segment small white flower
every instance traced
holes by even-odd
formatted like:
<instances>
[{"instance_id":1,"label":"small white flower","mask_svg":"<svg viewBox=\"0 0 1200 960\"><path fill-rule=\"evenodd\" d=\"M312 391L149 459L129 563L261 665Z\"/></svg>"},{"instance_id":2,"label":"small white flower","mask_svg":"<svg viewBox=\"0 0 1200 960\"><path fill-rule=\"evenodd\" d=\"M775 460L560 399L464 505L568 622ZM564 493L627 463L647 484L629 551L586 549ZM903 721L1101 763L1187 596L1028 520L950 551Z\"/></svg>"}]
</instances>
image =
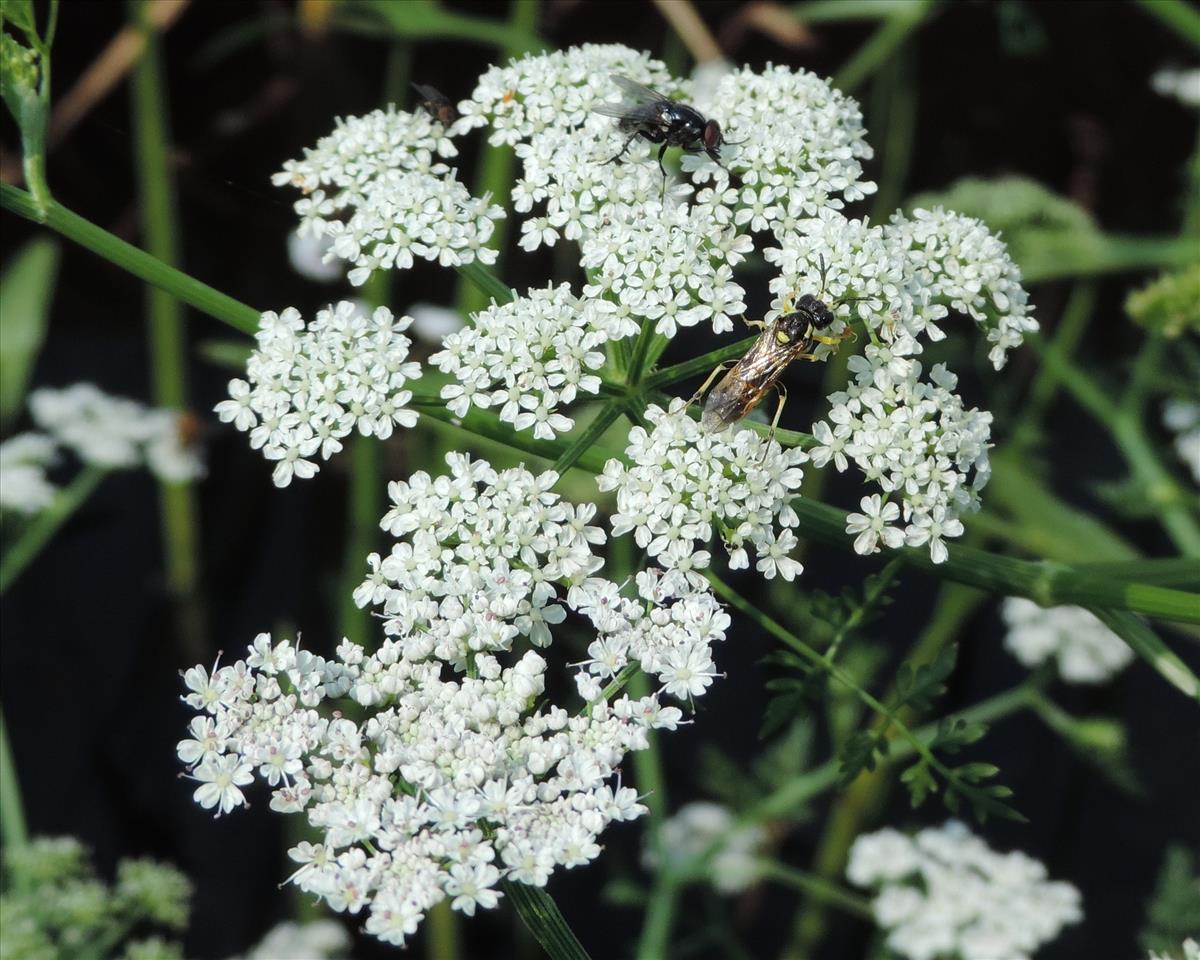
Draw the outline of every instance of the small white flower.
<instances>
[{"instance_id":1,"label":"small white flower","mask_svg":"<svg viewBox=\"0 0 1200 960\"><path fill-rule=\"evenodd\" d=\"M677 874L687 874L700 870L718 891L727 895L740 893L757 881L763 873L759 853L767 842L765 831L757 824L739 824L729 809L714 803L694 802L682 807L662 824L655 843L647 846L643 854L643 863L650 869L656 870L666 868Z\"/></svg>"},{"instance_id":2,"label":"small white flower","mask_svg":"<svg viewBox=\"0 0 1200 960\"><path fill-rule=\"evenodd\" d=\"M56 443L52 437L36 433L25 433L14 436L0 444L0 511L6 510L24 514L35 514L47 508L54 500L57 488L47 480L45 471L56 459Z\"/></svg>"},{"instance_id":3,"label":"small white flower","mask_svg":"<svg viewBox=\"0 0 1200 960\"><path fill-rule=\"evenodd\" d=\"M847 519L846 532L853 535L857 534L854 544L855 551L862 555L869 555L879 551L879 542L890 548L900 547L904 541L904 534L898 528L887 525L898 519L900 515L900 509L894 502L883 503L878 493L861 499L860 504L863 514L848 514Z\"/></svg>"}]
</instances>

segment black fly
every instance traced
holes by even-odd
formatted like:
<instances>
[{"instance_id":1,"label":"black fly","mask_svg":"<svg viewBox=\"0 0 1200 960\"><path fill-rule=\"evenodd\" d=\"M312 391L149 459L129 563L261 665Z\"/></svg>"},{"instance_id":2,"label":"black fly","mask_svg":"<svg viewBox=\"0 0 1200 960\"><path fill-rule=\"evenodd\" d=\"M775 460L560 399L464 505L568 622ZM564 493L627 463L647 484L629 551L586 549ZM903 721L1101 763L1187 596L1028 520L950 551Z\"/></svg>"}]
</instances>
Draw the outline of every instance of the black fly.
<instances>
[{"instance_id":1,"label":"black fly","mask_svg":"<svg viewBox=\"0 0 1200 960\"><path fill-rule=\"evenodd\" d=\"M426 110L431 117L445 126L449 126L457 119L458 115L455 105L448 97L432 86L414 83L412 85L420 97L419 106Z\"/></svg>"},{"instance_id":2,"label":"black fly","mask_svg":"<svg viewBox=\"0 0 1200 960\"><path fill-rule=\"evenodd\" d=\"M620 152L607 163L614 162L622 157L634 139L640 136L652 143L662 144L658 153L658 162L665 179L666 173L663 163L663 156L668 146L677 146L688 152L703 152L720 164L720 148L725 142L720 124L716 120L708 119L691 106L672 100L624 76L613 74L612 78L623 94L619 103L603 103L593 109L596 113L619 120L619 129L628 136Z\"/></svg>"}]
</instances>

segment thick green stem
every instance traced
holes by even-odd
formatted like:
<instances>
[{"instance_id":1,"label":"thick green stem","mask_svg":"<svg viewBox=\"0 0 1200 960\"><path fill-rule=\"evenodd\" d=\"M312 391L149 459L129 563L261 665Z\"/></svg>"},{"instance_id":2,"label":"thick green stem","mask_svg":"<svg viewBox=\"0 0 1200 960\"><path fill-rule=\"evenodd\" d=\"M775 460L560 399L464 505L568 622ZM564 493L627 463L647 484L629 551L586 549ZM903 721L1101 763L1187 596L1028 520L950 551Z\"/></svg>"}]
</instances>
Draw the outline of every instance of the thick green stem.
<instances>
[{"instance_id":1,"label":"thick green stem","mask_svg":"<svg viewBox=\"0 0 1200 960\"><path fill-rule=\"evenodd\" d=\"M1114 401L1104 389L1082 370L1070 362L1056 347L1035 336L1030 341L1046 366L1080 405L1098 422L1109 430L1128 467L1142 486L1149 503L1155 510L1176 547L1187 556L1200 556L1200 524L1193 512L1194 496L1183 490L1162 463L1156 451L1148 441L1137 413L1137 393L1133 394L1135 402L1123 406Z\"/></svg>"},{"instance_id":2,"label":"thick green stem","mask_svg":"<svg viewBox=\"0 0 1200 960\"><path fill-rule=\"evenodd\" d=\"M710 373L718 364L742 356L758 338L756 334L702 355L650 374L642 379L640 385L647 390L653 390L697 375Z\"/></svg>"},{"instance_id":3,"label":"thick green stem","mask_svg":"<svg viewBox=\"0 0 1200 960\"><path fill-rule=\"evenodd\" d=\"M59 492L50 506L33 518L7 550L0 561L0 596L4 593L53 536L88 498L109 471L95 466L85 466L70 484Z\"/></svg>"},{"instance_id":4,"label":"thick green stem","mask_svg":"<svg viewBox=\"0 0 1200 960\"><path fill-rule=\"evenodd\" d=\"M163 263L173 266L180 261L178 215L168 160L168 123L159 34L148 21L148 0L130 0L130 18L142 35L146 47L133 72L133 121L137 153L143 234L148 252ZM169 590L176 602L176 621L183 649L199 656L204 640L204 609L197 594L200 544L198 510L193 483L159 482L161 532ZM182 412L188 408L187 345L180 302L164 290L152 286L146 288L147 331L151 364L151 389L155 406Z\"/></svg>"},{"instance_id":5,"label":"thick green stem","mask_svg":"<svg viewBox=\"0 0 1200 960\"><path fill-rule=\"evenodd\" d=\"M1105 234L1098 247L1078 251L1073 258L1067 250L1055 259L1022 265L1023 278L1026 284L1042 283L1054 280L1150 269L1183 266L1195 260L1195 238L1183 237L1136 236Z\"/></svg>"},{"instance_id":6,"label":"thick green stem","mask_svg":"<svg viewBox=\"0 0 1200 960\"><path fill-rule=\"evenodd\" d=\"M195 308L245 333L254 334L258 328L260 312L189 276L83 218L54 201L48 203L44 220L39 216L35 203L27 192L7 184L0 184L0 207L32 221L41 223L144 281L158 287Z\"/></svg>"},{"instance_id":7,"label":"thick green stem","mask_svg":"<svg viewBox=\"0 0 1200 960\"><path fill-rule=\"evenodd\" d=\"M28 832L16 769L15 760L9 739L3 711L0 709L0 841L5 849L11 849L26 843L28 839Z\"/></svg>"},{"instance_id":8,"label":"thick green stem","mask_svg":"<svg viewBox=\"0 0 1200 960\"><path fill-rule=\"evenodd\" d=\"M876 30L872 35L841 68L834 77L834 86L849 93L868 79L888 62L894 52L933 12L935 5L931 0L898 0L892 4L891 14Z\"/></svg>"},{"instance_id":9,"label":"thick green stem","mask_svg":"<svg viewBox=\"0 0 1200 960\"><path fill-rule=\"evenodd\" d=\"M764 876L779 881L800 891L813 899L829 906L833 906L861 919L871 919L873 915L868 900L845 889L827 879L814 874L773 861L760 862L760 868Z\"/></svg>"},{"instance_id":10,"label":"thick green stem","mask_svg":"<svg viewBox=\"0 0 1200 960\"><path fill-rule=\"evenodd\" d=\"M506 880L500 885L527 928L553 960L590 960L589 955L572 931L553 900L544 889Z\"/></svg>"},{"instance_id":11,"label":"thick green stem","mask_svg":"<svg viewBox=\"0 0 1200 960\"><path fill-rule=\"evenodd\" d=\"M1144 11L1168 27L1178 36L1200 49L1200 14L1195 7L1184 0L1134 0Z\"/></svg>"},{"instance_id":12,"label":"thick green stem","mask_svg":"<svg viewBox=\"0 0 1200 960\"><path fill-rule=\"evenodd\" d=\"M895 551L908 564L938 577L976 587L1001 596L1025 596L1044 606L1073 605L1101 605L1163 619L1200 624L1200 594L1192 593L1146 584L1110 580L1082 572L1068 565L1049 561L1025 561L958 544L948 546L949 557L944 563L934 565L926 549L902 547ZM831 506L798 497L791 503L801 521L797 530L809 538L847 550L852 549L851 540L845 532L845 513Z\"/></svg>"}]
</instances>

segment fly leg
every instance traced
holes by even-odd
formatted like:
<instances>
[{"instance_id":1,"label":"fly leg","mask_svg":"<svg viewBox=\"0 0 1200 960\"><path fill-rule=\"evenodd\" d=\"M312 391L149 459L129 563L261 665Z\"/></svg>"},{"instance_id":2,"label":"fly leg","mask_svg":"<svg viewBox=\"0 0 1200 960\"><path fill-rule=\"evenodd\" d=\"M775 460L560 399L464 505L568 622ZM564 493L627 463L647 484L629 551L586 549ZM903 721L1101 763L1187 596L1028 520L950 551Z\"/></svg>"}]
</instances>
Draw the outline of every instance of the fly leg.
<instances>
[{"instance_id":1,"label":"fly leg","mask_svg":"<svg viewBox=\"0 0 1200 960\"><path fill-rule=\"evenodd\" d=\"M777 407L771 422L767 437L767 445L774 441L775 435L787 397L787 389L783 384L776 382L775 387L778 399ZM764 447L764 460L768 449Z\"/></svg>"},{"instance_id":2,"label":"fly leg","mask_svg":"<svg viewBox=\"0 0 1200 960\"><path fill-rule=\"evenodd\" d=\"M618 161L625 153L633 141L639 135L640 131L636 131L628 137L617 155L608 160L603 162L601 165L607 165Z\"/></svg>"},{"instance_id":3,"label":"fly leg","mask_svg":"<svg viewBox=\"0 0 1200 960\"><path fill-rule=\"evenodd\" d=\"M708 389L718 377L732 367L736 361L726 361L717 366L689 400L689 405L697 403L701 400Z\"/></svg>"}]
</instances>

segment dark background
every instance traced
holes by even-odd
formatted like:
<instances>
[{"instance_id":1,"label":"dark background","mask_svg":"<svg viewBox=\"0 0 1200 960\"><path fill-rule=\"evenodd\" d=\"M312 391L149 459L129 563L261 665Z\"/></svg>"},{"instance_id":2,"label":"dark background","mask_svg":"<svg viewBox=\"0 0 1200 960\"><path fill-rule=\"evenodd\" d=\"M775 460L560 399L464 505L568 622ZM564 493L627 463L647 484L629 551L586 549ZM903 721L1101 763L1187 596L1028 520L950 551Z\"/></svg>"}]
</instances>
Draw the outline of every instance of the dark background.
<instances>
[{"instance_id":1,"label":"dark background","mask_svg":"<svg viewBox=\"0 0 1200 960\"><path fill-rule=\"evenodd\" d=\"M284 836L259 792L251 809L215 820L193 804L173 751L190 714L178 701L180 669L221 650L232 660L258 632L288 624L318 650L335 639L345 499L344 461L334 460L312 481L272 489L269 466L208 412L223 395L228 372L194 358L191 370L194 408L207 422L209 477L200 488L209 641L198 658L179 644L163 582L153 482L142 472L111 477L3 599L3 698L32 833L77 835L93 847L105 872L122 856L149 855L177 864L198 885L187 956L223 957L248 947L289 910ZM1165 234L1178 229L1184 164L1196 140L1195 114L1149 90L1149 78L1159 67L1190 64L1188 48L1131 4L1019 3L953 2L911 41L917 72L917 132L907 195L971 175L1024 174L1085 204L1108 232ZM295 305L306 315L341 292L300 279L288 266L284 240L295 223L290 192L270 187L269 175L332 128L334 116L364 113L380 105L387 40L335 32L317 39L277 25L222 55L218 45L293 12L288 2L195 2L165 39L185 271L261 310ZM1196 709L1139 662L1101 690L1056 687L1054 696L1071 711L1125 717L1145 798L1122 795L1028 716L998 724L982 745L982 755L1000 766L1030 824L989 823L980 830L997 849L1023 849L1083 891L1086 919L1038 955L1121 960L1139 955L1134 938L1166 843L1200 844ZM141 284L88 252L65 243L50 333L33 382L54 387L89 379L114 394L149 397ZM65 206L136 243L138 216L127 85L95 108L49 158L50 187ZM717 654L728 676L703 698L696 723L663 741L671 807L697 796L698 746L713 741L739 762L756 752L767 639L742 626ZM638 932L638 912L598 899L616 873L636 879L638 825L610 829L605 856L586 869L556 873L550 891L596 957L623 956ZM549 43L618 42L662 53L666 30L652 5L551 2L544 4L538 30ZM1059 492L1085 507L1095 506L1091 483L1120 476L1118 458L1081 412L1064 398L1052 409L1049 471ZM1019 681L1024 671L1000 646L1004 632L990 603L968 626L945 708L967 705ZM698 891L677 920L676 938L687 937L698 909L728 911L752 957L774 957L788 932L796 895L773 887L722 905ZM123 3L65 2L54 50L55 94L61 96L126 20ZM869 37L872 24L815 24L813 45L790 50L753 31L727 53L736 63L782 62L830 75ZM1120 309L1126 291L1146 278L1125 274L1106 279L1084 354L1092 365L1120 373L1136 335ZM413 77L465 98L494 53L483 47L424 40L415 47ZM876 635L899 657L928 617L932 586L910 573ZM813 551L807 556L804 586L837 591L874 567L844 553ZM511 956L513 919L502 910L465 923L469 957ZM424 264L398 279L393 308L446 297L443 275ZM784 425L806 427L817 375L798 371ZM823 957L860 956L867 927L838 920ZM936 797L915 813L896 795L884 824L941 823L946 814ZM784 850L793 863L807 866L823 820L819 816L790 836ZM547 261L513 256L506 277L515 285L544 283ZM1150 526L1117 522L1117 529L1154 556L1172 552ZM1035 289L1039 318L1051 328L1066 290L1053 284ZM218 323L189 310L191 340L230 336ZM31 234L30 225L3 216L4 258ZM715 30L738 11L733 2L697 4ZM1028 351L1015 356L1003 375L1023 382L1033 367ZM858 91L877 154L883 149L865 87ZM827 497L846 506L858 497L851 485L831 488ZM454 8L501 16L505 4L453 4ZM11 164L17 137L6 116L3 141ZM363 940L356 956L385 956L387 949Z\"/></svg>"}]
</instances>

